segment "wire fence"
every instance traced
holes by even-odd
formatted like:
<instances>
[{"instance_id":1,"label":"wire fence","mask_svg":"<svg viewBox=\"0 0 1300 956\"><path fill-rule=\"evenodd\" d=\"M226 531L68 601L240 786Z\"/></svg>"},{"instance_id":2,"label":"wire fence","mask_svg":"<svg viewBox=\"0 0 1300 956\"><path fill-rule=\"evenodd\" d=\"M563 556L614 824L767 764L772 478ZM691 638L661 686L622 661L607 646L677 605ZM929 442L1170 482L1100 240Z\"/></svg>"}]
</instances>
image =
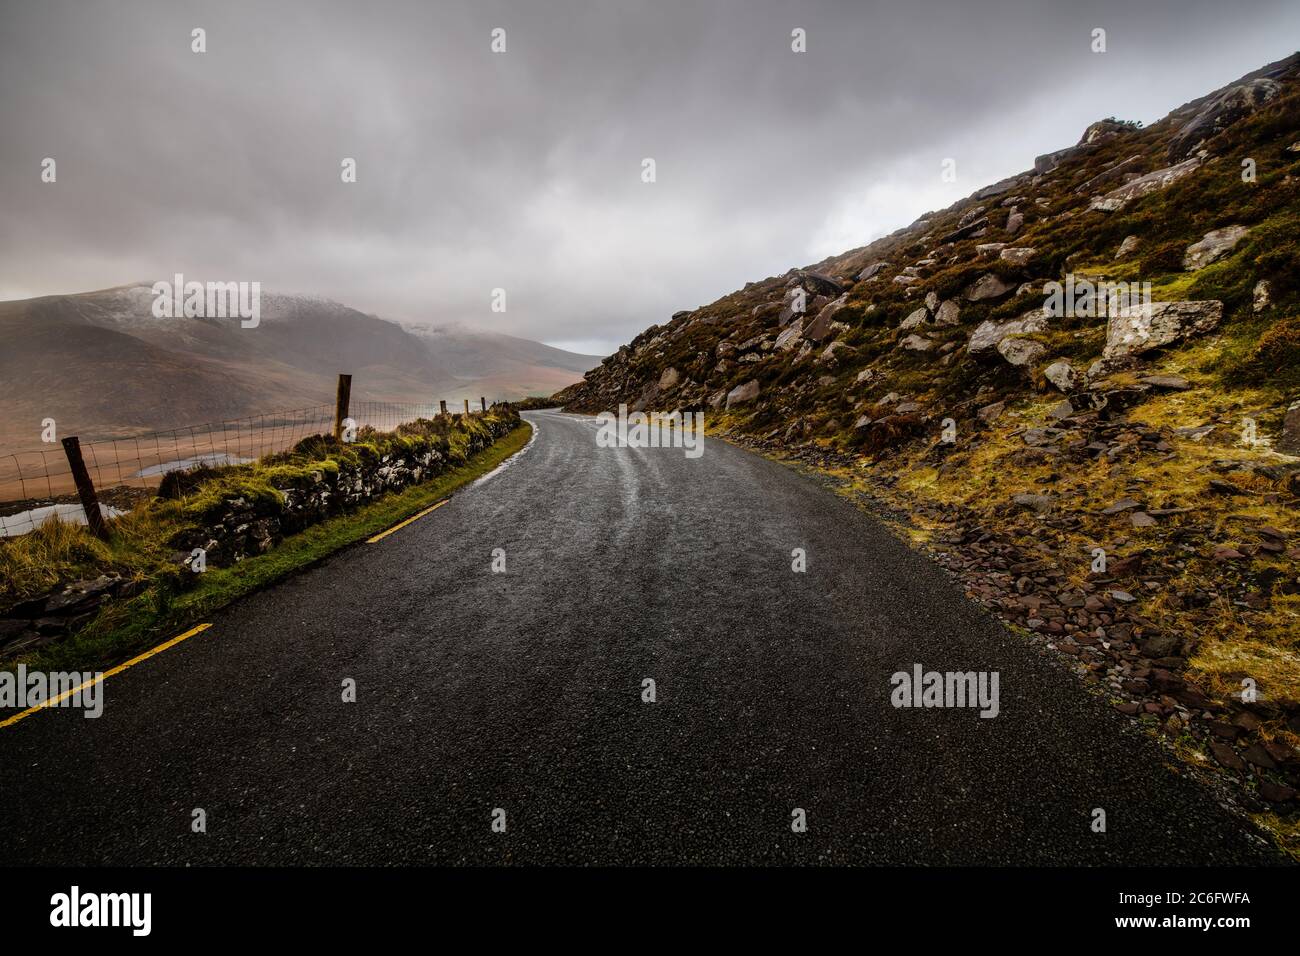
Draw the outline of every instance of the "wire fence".
<instances>
[{"instance_id":1,"label":"wire fence","mask_svg":"<svg viewBox=\"0 0 1300 956\"><path fill-rule=\"evenodd\" d=\"M308 407L127 437L84 441L80 446L89 477L110 514L130 507L130 503L158 486L168 472L248 463L269 454L286 451L310 436L334 433L335 405L321 404ZM0 518L5 534L24 533L60 509L80 510L70 463L61 445L51 444L48 449L0 456L0 515L29 508L18 520ZM392 431L405 423L438 415L443 407L438 403L350 402L348 416L358 429L370 426L379 431ZM465 406L458 403L446 409L452 413L465 411Z\"/></svg>"}]
</instances>

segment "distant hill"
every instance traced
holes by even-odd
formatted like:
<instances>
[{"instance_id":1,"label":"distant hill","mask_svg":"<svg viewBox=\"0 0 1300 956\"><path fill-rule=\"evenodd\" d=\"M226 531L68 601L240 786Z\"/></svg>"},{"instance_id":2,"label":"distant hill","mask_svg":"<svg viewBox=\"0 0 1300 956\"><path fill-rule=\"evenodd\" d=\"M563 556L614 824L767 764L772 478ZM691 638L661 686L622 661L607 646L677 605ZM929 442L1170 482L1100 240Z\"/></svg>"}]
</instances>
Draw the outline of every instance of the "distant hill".
<instances>
[{"instance_id":1,"label":"distant hill","mask_svg":"<svg viewBox=\"0 0 1300 956\"><path fill-rule=\"evenodd\" d=\"M575 382L601 359L502 334L477 332L460 326L400 325L329 300L263 292L259 327L242 329L238 319L155 318L150 282L91 292L0 302L0 413L0 446L5 452L39 447L40 420L54 417L62 433L103 438L332 402L337 372L352 372L356 400L427 402L467 398L516 399L531 394L547 394Z\"/></svg>"}]
</instances>

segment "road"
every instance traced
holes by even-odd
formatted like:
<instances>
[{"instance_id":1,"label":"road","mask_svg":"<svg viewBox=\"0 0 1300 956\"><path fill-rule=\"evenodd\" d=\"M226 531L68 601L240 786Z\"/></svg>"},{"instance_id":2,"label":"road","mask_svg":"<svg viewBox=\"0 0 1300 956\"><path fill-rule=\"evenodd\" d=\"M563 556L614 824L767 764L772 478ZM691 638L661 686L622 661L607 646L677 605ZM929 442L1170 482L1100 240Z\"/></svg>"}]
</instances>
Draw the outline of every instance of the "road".
<instances>
[{"instance_id":1,"label":"road","mask_svg":"<svg viewBox=\"0 0 1300 956\"><path fill-rule=\"evenodd\" d=\"M849 503L794 471L714 439L695 460L674 449L597 449L593 419L538 411L534 443L501 471L455 495L449 504L373 545L361 544L213 616L211 629L107 681L103 717L89 721L73 710L44 711L0 732L1 863L158 864L633 864L1200 864L1268 862L1273 854L1197 785L1169 770L1159 751L1061 669L967 600L943 572ZM894 708L889 676L919 663L928 670L998 672L1001 713L988 720L969 708ZM792 549L806 548L807 572L792 572ZM1092 832L1093 808L1106 810L1106 833ZM190 831L195 808L206 812L207 833ZM807 832L792 832L794 808L806 811ZM356 680L357 702L343 703L341 685ZM493 809L505 810L506 832L492 832ZM657 701L642 701L643 679L654 679ZM496 548L505 549L505 573L490 570Z\"/></svg>"}]
</instances>

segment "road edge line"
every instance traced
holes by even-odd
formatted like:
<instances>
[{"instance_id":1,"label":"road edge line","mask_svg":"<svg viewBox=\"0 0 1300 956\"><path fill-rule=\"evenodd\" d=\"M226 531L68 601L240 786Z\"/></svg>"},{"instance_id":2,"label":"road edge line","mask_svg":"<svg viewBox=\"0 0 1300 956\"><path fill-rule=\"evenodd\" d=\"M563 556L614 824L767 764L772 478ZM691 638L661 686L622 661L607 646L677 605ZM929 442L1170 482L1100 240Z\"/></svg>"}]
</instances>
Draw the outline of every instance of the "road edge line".
<instances>
[{"instance_id":1,"label":"road edge line","mask_svg":"<svg viewBox=\"0 0 1300 956\"><path fill-rule=\"evenodd\" d=\"M210 628L212 623L202 623L179 635L75 687L0 722L0 729L10 726L41 710L49 708L92 685L102 682L151 657L156 655L189 638Z\"/></svg>"},{"instance_id":2,"label":"road edge line","mask_svg":"<svg viewBox=\"0 0 1300 956\"><path fill-rule=\"evenodd\" d=\"M440 508L451 500L450 496L437 502L433 505L402 521L390 528L366 540L366 544L373 544Z\"/></svg>"}]
</instances>

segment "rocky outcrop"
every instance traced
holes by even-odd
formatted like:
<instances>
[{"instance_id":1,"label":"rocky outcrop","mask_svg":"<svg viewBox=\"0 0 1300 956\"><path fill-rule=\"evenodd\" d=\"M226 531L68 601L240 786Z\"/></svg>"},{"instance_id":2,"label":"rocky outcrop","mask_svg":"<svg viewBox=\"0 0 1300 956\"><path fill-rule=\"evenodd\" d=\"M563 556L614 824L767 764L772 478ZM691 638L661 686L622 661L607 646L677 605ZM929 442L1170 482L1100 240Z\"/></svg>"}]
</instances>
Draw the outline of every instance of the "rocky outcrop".
<instances>
[{"instance_id":1,"label":"rocky outcrop","mask_svg":"<svg viewBox=\"0 0 1300 956\"><path fill-rule=\"evenodd\" d=\"M1003 321L986 320L978 326L972 334L967 346L968 351L972 354L986 353L996 349L1004 338L1031 334L1042 331L1047 328L1050 319L1040 310L1034 310L1016 319Z\"/></svg>"},{"instance_id":2,"label":"rocky outcrop","mask_svg":"<svg viewBox=\"0 0 1300 956\"><path fill-rule=\"evenodd\" d=\"M827 276L814 272L804 270L796 272L794 280L804 288L815 295L840 296L845 290L839 283Z\"/></svg>"},{"instance_id":3,"label":"rocky outcrop","mask_svg":"<svg viewBox=\"0 0 1300 956\"><path fill-rule=\"evenodd\" d=\"M1019 367L1026 367L1034 364L1046 351L1045 346L1031 340L1014 337L1005 337L997 344L997 350L1009 364Z\"/></svg>"},{"instance_id":4,"label":"rocky outcrop","mask_svg":"<svg viewBox=\"0 0 1300 956\"><path fill-rule=\"evenodd\" d=\"M760 391L760 383L756 380L752 380L734 388L726 394L725 406L728 410L735 406L751 402L758 398Z\"/></svg>"},{"instance_id":5,"label":"rocky outcrop","mask_svg":"<svg viewBox=\"0 0 1300 956\"><path fill-rule=\"evenodd\" d=\"M1123 309L1108 318L1106 343L1102 359L1136 355L1164 347L1193 335L1205 333L1217 327L1222 318L1223 302L1209 300L1184 302L1160 302Z\"/></svg>"},{"instance_id":6,"label":"rocky outcrop","mask_svg":"<svg viewBox=\"0 0 1300 956\"><path fill-rule=\"evenodd\" d=\"M925 307L921 307L908 315L899 325L900 330L910 331L925 325L929 318L929 310Z\"/></svg>"},{"instance_id":7,"label":"rocky outcrop","mask_svg":"<svg viewBox=\"0 0 1300 956\"><path fill-rule=\"evenodd\" d=\"M1208 233L1199 241L1188 246L1183 261L1184 269L1190 271L1201 269L1222 257L1232 250L1249 231L1247 227L1239 225L1231 225Z\"/></svg>"},{"instance_id":8,"label":"rocky outcrop","mask_svg":"<svg viewBox=\"0 0 1300 956\"><path fill-rule=\"evenodd\" d=\"M803 333L804 338L813 342L821 342L832 332L832 324L838 314L844 310L847 304L847 295L842 295L821 309L817 316Z\"/></svg>"},{"instance_id":9,"label":"rocky outcrop","mask_svg":"<svg viewBox=\"0 0 1300 956\"><path fill-rule=\"evenodd\" d=\"M1215 96L1173 137L1168 150L1169 162L1176 163L1183 160L1208 140L1217 135L1229 126L1250 115L1279 95L1282 89L1281 84L1269 78L1256 78L1245 83L1231 87Z\"/></svg>"},{"instance_id":10,"label":"rocky outcrop","mask_svg":"<svg viewBox=\"0 0 1300 956\"><path fill-rule=\"evenodd\" d=\"M802 319L796 319L792 324L782 331L775 341L774 348L780 351L787 351L797 346L802 338Z\"/></svg>"},{"instance_id":11,"label":"rocky outcrop","mask_svg":"<svg viewBox=\"0 0 1300 956\"><path fill-rule=\"evenodd\" d=\"M1036 254L1037 250L1031 247L1011 247L1001 249L999 259L1010 262L1015 265L1022 266L1027 264L1033 257Z\"/></svg>"},{"instance_id":12,"label":"rocky outcrop","mask_svg":"<svg viewBox=\"0 0 1300 956\"><path fill-rule=\"evenodd\" d=\"M999 298L1016 289L1016 284L1002 278L994 273L986 273L970 285L963 291L963 295L968 301L977 302Z\"/></svg>"},{"instance_id":13,"label":"rocky outcrop","mask_svg":"<svg viewBox=\"0 0 1300 956\"><path fill-rule=\"evenodd\" d=\"M956 302L952 300L945 300L939 307L935 315L934 320L935 325L941 327L950 327L960 324L960 308Z\"/></svg>"},{"instance_id":14,"label":"rocky outcrop","mask_svg":"<svg viewBox=\"0 0 1300 956\"><path fill-rule=\"evenodd\" d=\"M1178 164L1157 170L1136 179L1092 200L1090 205L1090 209L1108 212L1117 211L1132 201L1148 194L1167 187L1193 173L1200 167L1201 161L1199 157L1193 157Z\"/></svg>"},{"instance_id":15,"label":"rocky outcrop","mask_svg":"<svg viewBox=\"0 0 1300 956\"><path fill-rule=\"evenodd\" d=\"M1074 390L1076 386L1076 378L1074 369L1069 362L1061 360L1051 363L1044 371L1045 378L1061 392L1068 393Z\"/></svg>"}]
</instances>

